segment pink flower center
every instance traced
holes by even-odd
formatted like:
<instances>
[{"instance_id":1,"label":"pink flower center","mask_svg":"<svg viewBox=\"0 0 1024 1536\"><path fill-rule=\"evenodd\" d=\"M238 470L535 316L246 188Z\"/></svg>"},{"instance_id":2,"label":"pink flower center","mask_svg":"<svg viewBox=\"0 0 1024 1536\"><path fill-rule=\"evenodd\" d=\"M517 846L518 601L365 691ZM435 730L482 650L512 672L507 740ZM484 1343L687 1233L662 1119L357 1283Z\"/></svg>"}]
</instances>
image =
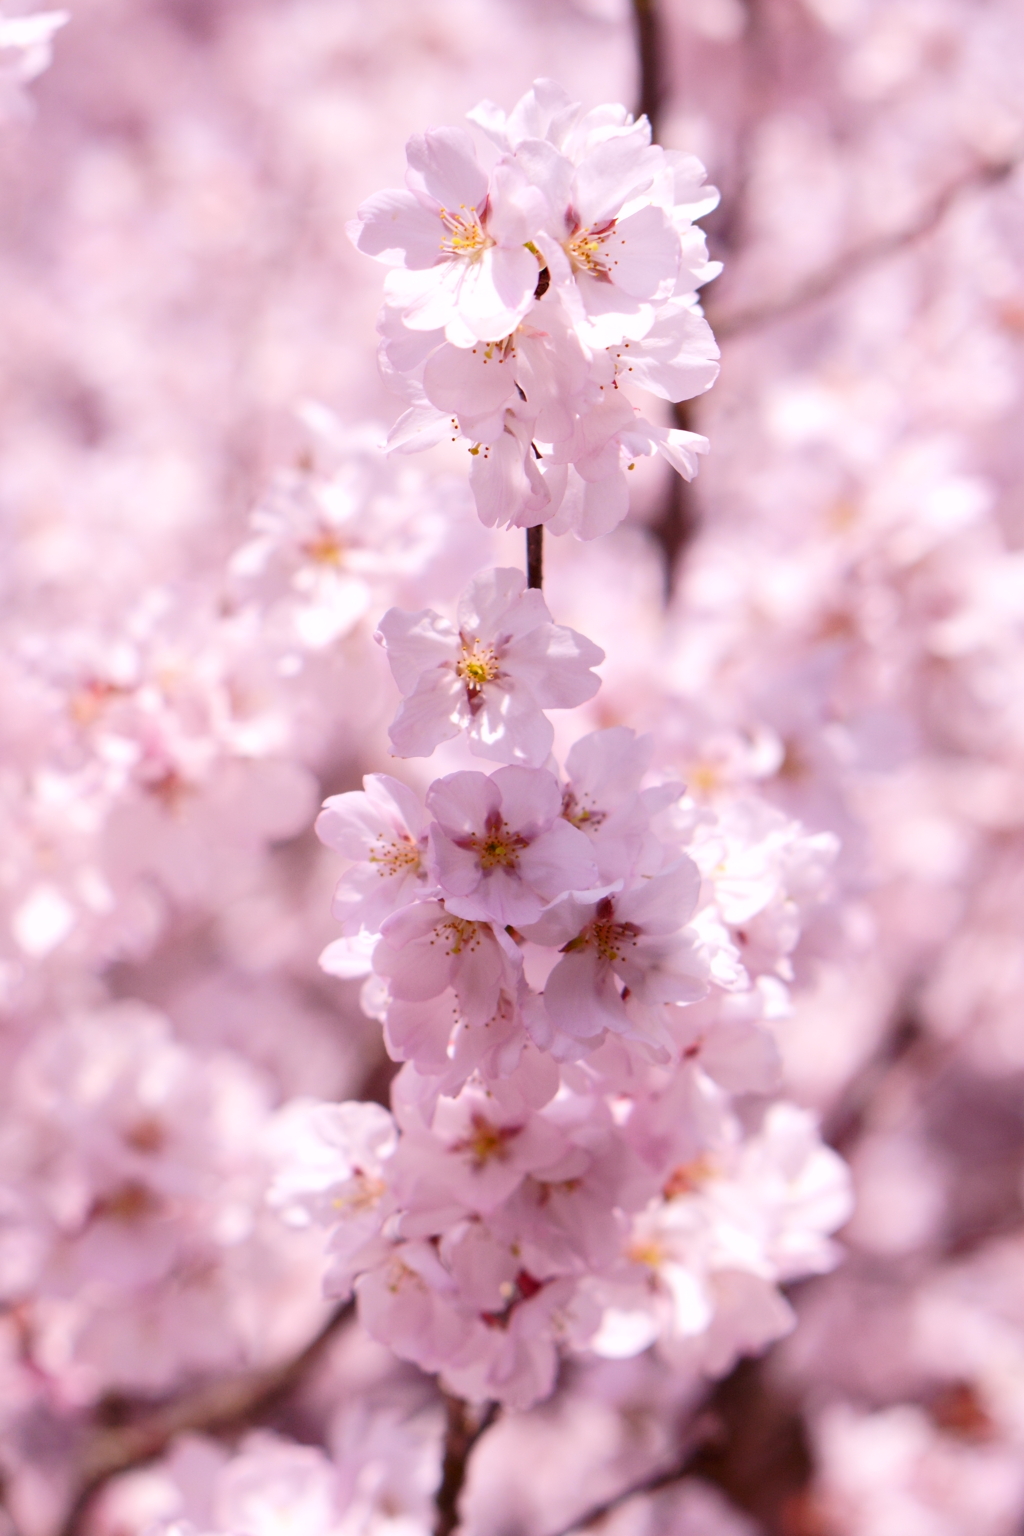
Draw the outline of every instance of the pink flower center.
<instances>
[{"instance_id":1,"label":"pink flower center","mask_svg":"<svg viewBox=\"0 0 1024 1536\"><path fill-rule=\"evenodd\" d=\"M568 953L587 948L595 948L600 959L610 964L620 960L627 949L635 946L641 931L638 926L630 922L616 922L614 912L614 905L611 899L606 897L598 905L594 919L573 939L562 948L562 953Z\"/></svg>"},{"instance_id":2,"label":"pink flower center","mask_svg":"<svg viewBox=\"0 0 1024 1536\"><path fill-rule=\"evenodd\" d=\"M562 817L580 830L596 830L607 818L607 812L578 799L574 790L567 787L563 794Z\"/></svg>"},{"instance_id":3,"label":"pink flower center","mask_svg":"<svg viewBox=\"0 0 1024 1536\"><path fill-rule=\"evenodd\" d=\"M449 956L461 954L465 950L472 950L480 947L480 924L471 920L454 917L450 917L438 926L435 937L429 941L432 946L440 939L446 944L446 951Z\"/></svg>"},{"instance_id":4,"label":"pink flower center","mask_svg":"<svg viewBox=\"0 0 1024 1536\"><path fill-rule=\"evenodd\" d=\"M135 1180L128 1180L107 1194L96 1198L89 1212L90 1219L106 1219L129 1225L155 1216L161 1211L161 1202L158 1196L145 1185Z\"/></svg>"},{"instance_id":5,"label":"pink flower center","mask_svg":"<svg viewBox=\"0 0 1024 1536\"><path fill-rule=\"evenodd\" d=\"M467 844L476 854L482 869L488 871L498 868L516 869L518 862L518 855L528 844L528 840L519 833L511 830L503 820L496 819L489 822L483 835L474 835Z\"/></svg>"},{"instance_id":6,"label":"pink flower center","mask_svg":"<svg viewBox=\"0 0 1024 1536\"><path fill-rule=\"evenodd\" d=\"M346 1214L364 1213L373 1210L386 1192L387 1186L383 1180L356 1167L343 1193L335 1197L332 1203L336 1209Z\"/></svg>"},{"instance_id":7,"label":"pink flower center","mask_svg":"<svg viewBox=\"0 0 1024 1536\"><path fill-rule=\"evenodd\" d=\"M708 1154L702 1154L689 1163L677 1166L670 1174L663 1189L663 1198L668 1201L697 1192L715 1173L715 1166Z\"/></svg>"},{"instance_id":8,"label":"pink flower center","mask_svg":"<svg viewBox=\"0 0 1024 1536\"><path fill-rule=\"evenodd\" d=\"M328 528L322 528L301 544L300 548L303 555L316 564L337 567L341 567L344 562L345 547L335 531Z\"/></svg>"},{"instance_id":9,"label":"pink flower center","mask_svg":"<svg viewBox=\"0 0 1024 1536\"><path fill-rule=\"evenodd\" d=\"M457 1153L468 1153L474 1169L483 1169L491 1160L506 1161L509 1155L508 1144L521 1133L522 1126L498 1126L491 1122L481 1112L477 1111L472 1114L470 1132L452 1144L450 1150Z\"/></svg>"},{"instance_id":10,"label":"pink flower center","mask_svg":"<svg viewBox=\"0 0 1024 1536\"><path fill-rule=\"evenodd\" d=\"M167 1130L161 1121L155 1116L145 1116L135 1121L122 1132L122 1139L129 1148L142 1154L156 1154L162 1150L167 1140Z\"/></svg>"}]
</instances>

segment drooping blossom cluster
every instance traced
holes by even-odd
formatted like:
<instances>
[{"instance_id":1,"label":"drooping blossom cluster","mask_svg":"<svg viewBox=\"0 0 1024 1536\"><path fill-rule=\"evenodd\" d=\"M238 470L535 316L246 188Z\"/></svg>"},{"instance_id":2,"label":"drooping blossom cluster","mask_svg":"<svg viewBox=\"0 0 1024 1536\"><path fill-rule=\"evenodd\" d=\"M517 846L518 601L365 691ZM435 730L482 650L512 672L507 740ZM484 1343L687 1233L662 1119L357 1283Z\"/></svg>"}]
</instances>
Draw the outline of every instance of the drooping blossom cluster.
<instances>
[{"instance_id":1,"label":"drooping blossom cluster","mask_svg":"<svg viewBox=\"0 0 1024 1536\"><path fill-rule=\"evenodd\" d=\"M697 302L696 289L719 273L695 219L715 208L718 198L697 158L652 146L649 122L611 103L586 113L554 81L538 81L509 114L486 101L468 115L477 139L465 128L434 129L409 139L406 188L379 193L363 204L349 230L358 248L391 266L380 323L382 369L411 403L388 437L391 447L405 452L427 447L451 433L470 442L470 481L481 518L488 526L537 526L587 539L606 533L624 519L629 505L628 474L639 457L659 453L687 480L708 444L700 435L644 419L627 386L636 385L664 401L685 401L709 388L717 375L718 349Z\"/></svg>"},{"instance_id":2,"label":"drooping blossom cluster","mask_svg":"<svg viewBox=\"0 0 1024 1536\"><path fill-rule=\"evenodd\" d=\"M364 971L363 1008L382 1022L389 1056L404 1066L392 1086L392 1107L323 1104L285 1116L294 1136L271 1195L287 1221L331 1227L328 1293L357 1296L364 1327L464 1399L527 1408L550 1393L564 1351L628 1358L654 1344L717 1375L792 1326L778 1283L833 1265L829 1234L849 1214L845 1171L802 1110L778 1103L744 1126L732 1095L774 1093L779 1071L757 972L786 977L787 925L736 896L750 876L719 847L704 877L690 850L733 829L705 825L681 783L649 771L654 742L620 726L581 735L558 770L545 709L581 706L597 692L604 651L553 620L541 594L514 568L478 574L458 601L455 624L432 611L389 610L376 632L403 698L389 733L398 755L426 754L460 733L473 753L504 764L489 773L463 767L434 779L422 797L386 774L326 801L316 829L349 863L333 899L345 933L324 951L324 969L347 978ZM605 326L649 335L661 314L651 302L679 282L680 238L659 179L673 167L649 147L649 128L610 106L583 118L555 87L541 81L508 118L477 108L502 151L487 180L471 158L467 135L440 130L409 143L411 192L382 194L364 205L354 236L375 255L403 248L414 278L390 281L404 327L431 340L425 380L468 365L502 367L542 321L593 345ZM817 868L804 897L824 899L834 844L827 836L803 857ZM587 420L555 368L546 419ZM732 928L740 916L761 922L743 957ZM502 397L503 433L520 453L516 410Z\"/></svg>"},{"instance_id":3,"label":"drooping blossom cluster","mask_svg":"<svg viewBox=\"0 0 1024 1536\"><path fill-rule=\"evenodd\" d=\"M637 100L629 6L598 0L557 8L494 3L76 0L71 20L5 0L0 28L0 402L0 1524L26 1536L307 1530L421 1536L436 1528L446 1417L437 1388L506 1404L473 1450L458 1511L465 1536L569 1530L586 1510L646 1487L604 1517L616 1536L750 1536L753 1527L839 1536L1010 1536L1024 1517L1021 1280L1021 541L1021 17L1011 0L659 4L663 151L606 98ZM389 406L371 345L381 274L344 236L357 206L356 243L388 258L379 362L407 411L383 456ZM544 593L524 587L521 525L544 524ZM536 74L556 74L511 111L474 109L464 129L436 129L483 95L510 102ZM858 1190L837 1268L829 1234L845 1208L845 1174L816 1129L819 1116ZM716 1437L697 1475L664 1482L712 1420ZM413 132L405 190L367 203ZM689 152L724 190L718 211Z\"/></svg>"}]
</instances>

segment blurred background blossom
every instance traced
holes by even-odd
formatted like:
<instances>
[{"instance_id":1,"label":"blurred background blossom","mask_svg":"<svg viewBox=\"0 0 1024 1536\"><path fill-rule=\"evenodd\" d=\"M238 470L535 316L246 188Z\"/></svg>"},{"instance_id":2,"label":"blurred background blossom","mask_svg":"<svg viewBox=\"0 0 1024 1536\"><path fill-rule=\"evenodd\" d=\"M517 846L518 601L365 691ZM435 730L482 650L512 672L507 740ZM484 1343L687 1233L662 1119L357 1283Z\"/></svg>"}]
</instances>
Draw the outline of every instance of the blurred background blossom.
<instances>
[{"instance_id":1,"label":"blurred background blossom","mask_svg":"<svg viewBox=\"0 0 1024 1536\"><path fill-rule=\"evenodd\" d=\"M723 273L702 295L723 355L719 384L673 418L713 445L692 486L656 460L637 465L629 519L601 543L548 542L551 611L608 653L584 726L653 731L656 769L686 781L698 863L718 895L701 937L738 957L779 1048L785 1096L814 1113L852 1170L857 1200L835 1272L788 1287L796 1330L709 1388L694 1366L655 1357L572 1361L549 1403L500 1418L473 1454L463 1507L466 1532L554 1536L599 1509L611 1536L1012 1536L1024 1523L1024 443L1020 430L1024 309L1024 10L1010 0L636 0L239 0L77 0L61 14L5 2L0 13L0 1098L0 1469L11 1536L139 1536L152 1529L417 1535L431 1528L444 1423L435 1388L321 1299L319 1236L286 1230L266 1206L280 1108L299 1096L386 1099L390 1072L358 982L322 974L336 864L310 833L317 803L386 768L394 689L372 629L387 606L448 606L481 563L519 564L521 535L483 530L474 515L464 442L389 461L377 448L402 406L380 380L373 343L380 274L349 245L344 226L367 195L401 179L405 138L489 98L509 107L538 75L559 79L574 100L644 107L662 144L699 154L723 198L704 226Z\"/></svg>"}]
</instances>

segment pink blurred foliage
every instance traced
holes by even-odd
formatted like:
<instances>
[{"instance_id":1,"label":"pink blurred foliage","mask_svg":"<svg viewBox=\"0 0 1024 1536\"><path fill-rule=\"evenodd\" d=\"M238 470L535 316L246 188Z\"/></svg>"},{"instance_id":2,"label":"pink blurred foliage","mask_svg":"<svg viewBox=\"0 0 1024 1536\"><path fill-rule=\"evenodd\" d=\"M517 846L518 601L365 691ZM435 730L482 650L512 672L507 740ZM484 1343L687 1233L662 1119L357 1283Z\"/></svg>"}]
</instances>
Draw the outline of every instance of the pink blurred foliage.
<instances>
[{"instance_id":1,"label":"pink blurred foliage","mask_svg":"<svg viewBox=\"0 0 1024 1536\"><path fill-rule=\"evenodd\" d=\"M0 1062L0 1522L5 1536L445 1533L442 1459L462 1443L461 1528L471 1536L556 1536L599 1516L614 1536L1012 1536L1024 1519L1024 888L1024 583L1020 350L1024 327L1024 16L1010 0L658 0L659 143L700 159L723 196L696 226L654 197L640 227L658 246L638 302L690 327L684 365L601 428L586 390L624 366L627 333L572 307L570 263L540 300L520 281L512 318L568 305L553 375L576 415L543 485L511 383L481 411L453 311L414 380L456 423L420 457L383 452L388 431L409 403L385 387L374 346L382 276L345 229L378 188L403 184L403 144L490 99L507 111L542 76L589 109L646 95L627 0L76 0L69 13L0 6ZM525 522L546 520L544 607L504 584L523 634L511 651L479 618L481 567L519 567ZM493 440L525 469L500 517L474 451ZM702 228L723 271L699 295L722 352L719 381L696 299ZM692 486L675 478L685 432L711 443ZM383 374L415 373L392 313ZM669 225L692 242L685 283L666 254ZM598 529L580 500L613 477ZM505 1405L469 1447L487 1401Z\"/></svg>"}]
</instances>

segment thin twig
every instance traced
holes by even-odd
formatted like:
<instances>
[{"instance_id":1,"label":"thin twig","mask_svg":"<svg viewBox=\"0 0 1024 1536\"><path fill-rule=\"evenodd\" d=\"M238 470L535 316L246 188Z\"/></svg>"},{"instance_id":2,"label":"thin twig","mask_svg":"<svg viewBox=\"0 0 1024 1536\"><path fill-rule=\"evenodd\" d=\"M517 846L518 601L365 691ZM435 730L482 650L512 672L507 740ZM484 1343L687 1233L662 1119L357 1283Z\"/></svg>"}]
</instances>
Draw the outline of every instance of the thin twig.
<instances>
[{"instance_id":1,"label":"thin twig","mask_svg":"<svg viewBox=\"0 0 1024 1536\"><path fill-rule=\"evenodd\" d=\"M666 604L671 600L678 572L680 557L697 533L699 525L699 517L694 486L673 470L669 470L666 481L664 498L658 516L647 525L648 532L657 542L663 558L663 594ZM674 403L672 408L675 425L683 431L696 431L693 399Z\"/></svg>"},{"instance_id":2,"label":"thin twig","mask_svg":"<svg viewBox=\"0 0 1024 1536\"><path fill-rule=\"evenodd\" d=\"M667 53L661 15L657 0L632 0L639 71L639 96L636 115L646 115L651 125L652 141L658 142L670 84L666 68ZM648 531L659 547L663 561L663 588L666 603L671 599L680 555L695 533L698 522L694 492L691 485L671 470L667 476L663 503L659 514L648 526ZM673 410L676 427L694 431L692 401L674 404Z\"/></svg>"},{"instance_id":3,"label":"thin twig","mask_svg":"<svg viewBox=\"0 0 1024 1536\"><path fill-rule=\"evenodd\" d=\"M527 584L529 588L541 589L543 584L543 525L539 524L526 530Z\"/></svg>"},{"instance_id":4,"label":"thin twig","mask_svg":"<svg viewBox=\"0 0 1024 1536\"><path fill-rule=\"evenodd\" d=\"M761 329L831 295L837 290L877 263L900 252L933 232L960 198L971 191L990 188L1006 180L1023 161L1019 152L1013 156L996 161L981 161L952 181L929 202L917 220L901 229L875 236L853 247L802 282L789 294L778 300L723 314L713 313L709 318L718 339L729 339Z\"/></svg>"},{"instance_id":5,"label":"thin twig","mask_svg":"<svg viewBox=\"0 0 1024 1536\"><path fill-rule=\"evenodd\" d=\"M441 1480L435 1499L436 1517L433 1536L452 1536L459 1523L458 1506L468 1470L469 1457L478 1440L493 1423L499 1410L498 1404L493 1402L486 1405L481 1413L474 1415L466 1401L444 1393L446 1416L446 1431Z\"/></svg>"},{"instance_id":6,"label":"thin twig","mask_svg":"<svg viewBox=\"0 0 1024 1536\"><path fill-rule=\"evenodd\" d=\"M680 1481L689 1473L695 1460L707 1444L719 1436L719 1425L714 1415L705 1414L698 1417L691 1427L690 1440L679 1458L670 1466L639 1480L605 1500L592 1506L557 1532L554 1536L572 1536L605 1518L632 1498L655 1493Z\"/></svg>"},{"instance_id":7,"label":"thin twig","mask_svg":"<svg viewBox=\"0 0 1024 1536\"><path fill-rule=\"evenodd\" d=\"M823 1139L845 1156L861 1137L871 1108L881 1088L895 1070L902 1069L907 1060L930 1044L908 998L895 1012L875 1049L848 1081L836 1102L831 1107L822 1126Z\"/></svg>"},{"instance_id":8,"label":"thin twig","mask_svg":"<svg viewBox=\"0 0 1024 1536\"><path fill-rule=\"evenodd\" d=\"M184 1431L224 1433L250 1425L271 1411L296 1385L354 1311L351 1301L337 1308L319 1332L299 1354L277 1366L211 1382L144 1411L128 1423L98 1430L89 1438L80 1461L81 1486L62 1529L61 1536L76 1536L97 1493L110 1478L161 1456L173 1438Z\"/></svg>"}]
</instances>

